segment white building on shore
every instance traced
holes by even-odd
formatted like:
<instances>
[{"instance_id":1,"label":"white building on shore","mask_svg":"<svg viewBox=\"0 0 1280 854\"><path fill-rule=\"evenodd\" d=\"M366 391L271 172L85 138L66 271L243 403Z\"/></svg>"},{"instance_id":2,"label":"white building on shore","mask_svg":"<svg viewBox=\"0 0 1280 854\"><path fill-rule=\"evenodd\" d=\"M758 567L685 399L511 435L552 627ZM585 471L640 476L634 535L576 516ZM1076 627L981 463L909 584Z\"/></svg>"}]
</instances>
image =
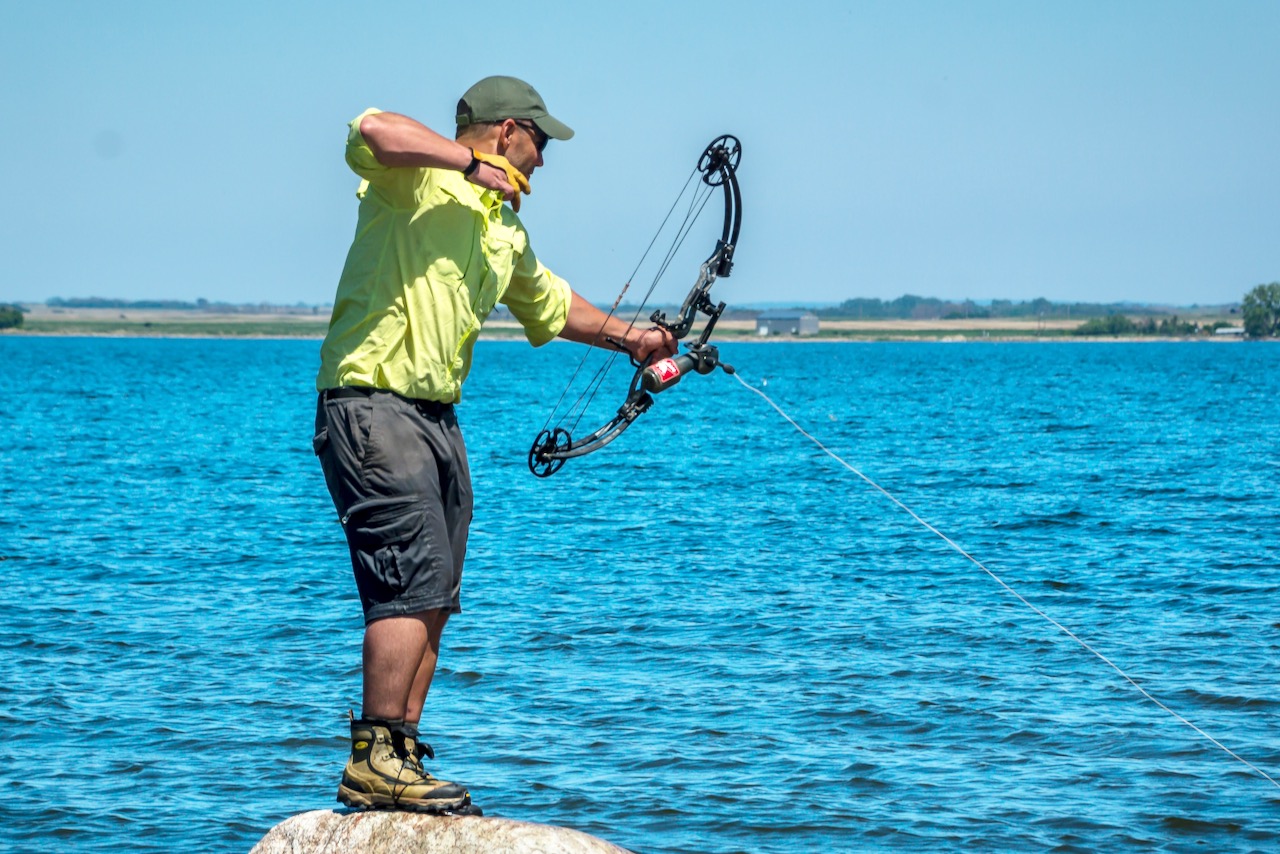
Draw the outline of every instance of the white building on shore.
<instances>
[{"instance_id":1,"label":"white building on shore","mask_svg":"<svg viewBox=\"0 0 1280 854\"><path fill-rule=\"evenodd\" d=\"M812 312L792 310L762 312L757 318L757 334L761 336L780 335L816 335L819 331L819 318Z\"/></svg>"}]
</instances>

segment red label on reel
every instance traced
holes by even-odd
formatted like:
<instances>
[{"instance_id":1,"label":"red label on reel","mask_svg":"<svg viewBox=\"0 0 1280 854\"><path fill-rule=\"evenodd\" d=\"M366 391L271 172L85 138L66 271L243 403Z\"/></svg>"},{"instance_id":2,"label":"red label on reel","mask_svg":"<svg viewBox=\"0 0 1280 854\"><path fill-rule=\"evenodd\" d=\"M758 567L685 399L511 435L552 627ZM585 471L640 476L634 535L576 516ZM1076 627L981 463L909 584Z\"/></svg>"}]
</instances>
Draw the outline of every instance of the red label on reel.
<instances>
[{"instance_id":1,"label":"red label on reel","mask_svg":"<svg viewBox=\"0 0 1280 854\"><path fill-rule=\"evenodd\" d=\"M668 381L680 376L681 371L678 365L673 358L667 358L654 363L650 367L657 375L660 381L665 384Z\"/></svg>"}]
</instances>

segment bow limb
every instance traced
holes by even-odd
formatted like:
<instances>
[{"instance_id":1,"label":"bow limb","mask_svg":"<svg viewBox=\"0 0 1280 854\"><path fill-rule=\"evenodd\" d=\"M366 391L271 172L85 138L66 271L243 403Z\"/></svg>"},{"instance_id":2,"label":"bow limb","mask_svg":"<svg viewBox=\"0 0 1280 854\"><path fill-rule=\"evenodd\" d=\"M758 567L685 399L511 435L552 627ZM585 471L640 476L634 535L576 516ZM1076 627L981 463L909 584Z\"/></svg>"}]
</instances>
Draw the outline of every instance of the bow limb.
<instances>
[{"instance_id":1,"label":"bow limb","mask_svg":"<svg viewBox=\"0 0 1280 854\"><path fill-rule=\"evenodd\" d=\"M574 440L566 430L558 427L553 430L545 430L538 436L530 450L528 460L530 471L540 477L547 477L559 470L567 459L586 455L602 448L618 437L642 414L652 406L653 398L639 386L644 368L636 372L630 393L611 420L587 436Z\"/></svg>"},{"instance_id":2,"label":"bow limb","mask_svg":"<svg viewBox=\"0 0 1280 854\"><path fill-rule=\"evenodd\" d=\"M707 315L708 320L695 346L705 346L714 327L725 307L725 303L713 303L708 294L717 277L728 277L732 271L734 253L740 231L742 207L740 190L735 171L741 158L741 146L739 141L731 135L724 135L713 141L704 151L697 168L702 174L703 183L711 187L721 187L723 191L724 215L721 235L715 248L701 266L698 278L689 292L675 318L669 321L662 312L654 312L650 320L670 330L677 339L685 337L691 330L699 313Z\"/></svg>"}]
</instances>

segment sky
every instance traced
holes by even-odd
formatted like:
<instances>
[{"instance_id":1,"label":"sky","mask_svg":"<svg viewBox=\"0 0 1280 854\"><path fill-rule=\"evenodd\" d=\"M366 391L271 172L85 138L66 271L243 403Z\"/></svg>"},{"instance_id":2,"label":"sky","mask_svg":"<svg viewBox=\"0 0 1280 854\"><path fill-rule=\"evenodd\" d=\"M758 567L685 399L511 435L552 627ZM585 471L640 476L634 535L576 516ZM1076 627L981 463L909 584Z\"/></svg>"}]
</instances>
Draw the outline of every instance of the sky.
<instances>
[{"instance_id":1,"label":"sky","mask_svg":"<svg viewBox=\"0 0 1280 854\"><path fill-rule=\"evenodd\" d=\"M538 3L328 2L0 1L1 160L6 191L0 222L6 262L0 273L0 302L86 297L320 304L331 301L355 224L357 180L342 159L347 123L368 106L405 113L450 136L454 104L482 76L507 73L530 81L576 137L551 144L521 213L539 257L593 302L612 303L708 141L725 132L742 139L743 223L733 275L715 284L716 296L732 303L815 304L910 294L950 299L1219 304L1238 300L1255 285L1280 277L1280 3L1155 0L1044 2L756 2ZM720 228L713 205L654 294L658 301L682 299Z\"/></svg>"}]
</instances>

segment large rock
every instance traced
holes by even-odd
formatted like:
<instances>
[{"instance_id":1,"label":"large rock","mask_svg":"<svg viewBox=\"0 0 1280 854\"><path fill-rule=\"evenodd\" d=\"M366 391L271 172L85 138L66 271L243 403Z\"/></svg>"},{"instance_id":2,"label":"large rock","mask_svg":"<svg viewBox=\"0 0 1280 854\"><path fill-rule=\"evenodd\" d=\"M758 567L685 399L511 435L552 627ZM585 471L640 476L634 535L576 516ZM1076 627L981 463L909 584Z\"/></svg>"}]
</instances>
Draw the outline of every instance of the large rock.
<instances>
[{"instance_id":1,"label":"large rock","mask_svg":"<svg viewBox=\"0 0 1280 854\"><path fill-rule=\"evenodd\" d=\"M625 849L576 830L494 817L455 816L435 816L403 812L343 812L320 810L296 815L275 826L256 844L249 854L365 854L437 854L573 854L630 854Z\"/></svg>"}]
</instances>

